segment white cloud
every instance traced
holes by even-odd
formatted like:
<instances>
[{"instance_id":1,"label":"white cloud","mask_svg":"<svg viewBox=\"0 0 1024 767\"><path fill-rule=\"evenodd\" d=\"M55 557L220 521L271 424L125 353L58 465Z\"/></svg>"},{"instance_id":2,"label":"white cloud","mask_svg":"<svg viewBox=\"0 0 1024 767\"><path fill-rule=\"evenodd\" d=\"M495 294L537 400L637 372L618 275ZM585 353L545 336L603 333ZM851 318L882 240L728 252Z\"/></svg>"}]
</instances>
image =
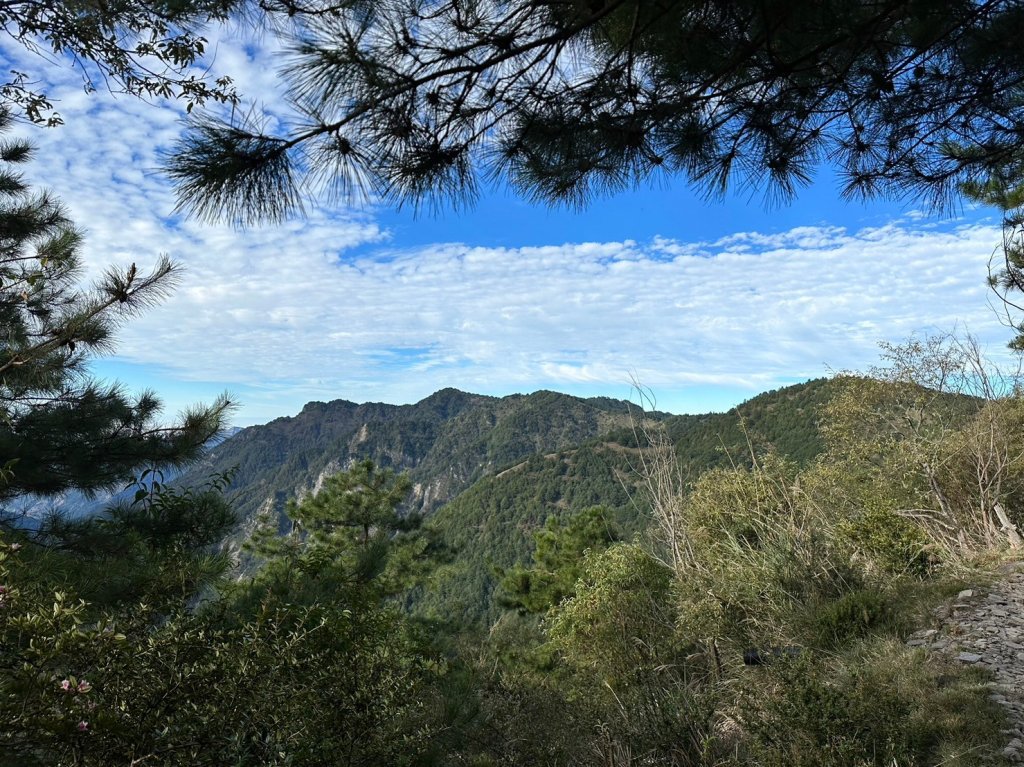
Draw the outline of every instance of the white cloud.
<instances>
[{"instance_id":1,"label":"white cloud","mask_svg":"<svg viewBox=\"0 0 1024 767\"><path fill-rule=\"evenodd\" d=\"M619 384L634 370L646 384L731 383L820 375L827 367L859 367L873 360L877 341L962 323L997 345L1006 335L987 307L983 276L987 254L999 232L990 226L924 233L898 226L852 233L833 230L800 233L800 245L771 242L772 237L749 238L767 249L738 254L730 250L663 260L657 250L613 243L518 249L487 249L456 245L345 260L345 248L371 238L363 229L317 221L290 233L263 233L257 238L216 239L213 249L198 234L186 283L164 307L124 330L120 355L139 363L160 364L187 378L282 383L314 377L345 392L393 398L410 389L425 393L442 385L479 386L503 380L512 388L587 382Z\"/></svg>"},{"instance_id":2,"label":"white cloud","mask_svg":"<svg viewBox=\"0 0 1024 767\"><path fill-rule=\"evenodd\" d=\"M984 225L937 226L913 215L887 226L850 230L835 225L803 226L777 233L738 232L713 242L689 242L665 235L648 242L570 242L539 247L490 248L445 243L409 250L392 245L373 217L374 210L313 210L305 220L248 232L201 225L172 215L175 198L159 173L160 153L173 144L181 130L178 111L105 94L84 95L74 73L55 75L54 92L69 124L57 130L30 132L41 150L28 175L58 192L88 231L87 257L94 272L113 262L147 264L165 252L187 267L181 286L164 305L123 328L117 358L164 371L169 380L226 382L251 394L263 416L292 410L296 400L338 397L408 402L444 386L491 392L582 386L619 395L631 375L659 391L714 386L754 392L783 382L821 375L828 369L862 368L876 359L876 342L964 324L998 350L1009 336L989 308L984 265L1000 237L997 227ZM266 51L254 66L239 42L226 38L216 44L218 69L239 72L241 89L273 96Z\"/></svg>"}]
</instances>

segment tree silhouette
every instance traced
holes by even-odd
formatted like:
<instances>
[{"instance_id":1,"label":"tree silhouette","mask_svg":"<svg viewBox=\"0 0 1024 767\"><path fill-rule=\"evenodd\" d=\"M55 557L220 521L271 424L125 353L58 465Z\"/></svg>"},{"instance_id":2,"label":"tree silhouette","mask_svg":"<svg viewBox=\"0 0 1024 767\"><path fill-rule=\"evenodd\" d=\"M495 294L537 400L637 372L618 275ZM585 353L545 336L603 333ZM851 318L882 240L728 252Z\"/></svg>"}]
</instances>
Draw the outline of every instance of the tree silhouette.
<instances>
[{"instance_id":1,"label":"tree silhouette","mask_svg":"<svg viewBox=\"0 0 1024 767\"><path fill-rule=\"evenodd\" d=\"M160 402L151 391L131 397L118 386L97 383L89 377L86 366L90 358L111 348L115 327L164 296L175 280L176 266L162 258L152 272L142 273L134 264L125 271L110 269L92 290L79 286L81 267L78 252L82 236L67 217L61 205L46 193L34 193L17 173L18 165L30 159L33 149L25 141L0 140L0 503L22 493L54 494L70 488L92 491L122 484L141 466L177 466L197 457L204 444L220 430L230 405L226 397L184 413L178 425L159 424ZM0 133L9 128L13 119L9 112L0 111Z\"/></svg>"},{"instance_id":2,"label":"tree silhouette","mask_svg":"<svg viewBox=\"0 0 1024 767\"><path fill-rule=\"evenodd\" d=\"M633 186L659 174L680 174L712 196L733 184L764 188L770 199L792 197L825 160L840 168L846 196L894 195L921 198L940 207L956 199L960 185L1015 161L1024 125L1021 97L1024 59L1016 36L1024 11L1018 2L861 2L857 0L702 2L661 0L339 0L284 3L275 9L293 19L286 79L297 127L281 136L265 129L258 113L235 113L228 119L198 114L169 163L183 211L242 224L279 220L300 209L308 193L374 193L398 204L458 205L474 199L484 178L502 178L526 198L581 207L596 194Z\"/></svg>"}]
</instances>

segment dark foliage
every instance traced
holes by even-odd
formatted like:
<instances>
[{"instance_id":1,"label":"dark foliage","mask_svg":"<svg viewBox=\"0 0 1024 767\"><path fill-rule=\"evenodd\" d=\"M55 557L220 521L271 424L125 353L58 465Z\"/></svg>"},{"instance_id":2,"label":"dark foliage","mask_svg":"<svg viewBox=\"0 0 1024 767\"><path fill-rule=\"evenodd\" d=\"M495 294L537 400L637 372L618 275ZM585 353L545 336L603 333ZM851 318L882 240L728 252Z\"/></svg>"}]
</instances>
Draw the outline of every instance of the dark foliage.
<instances>
[{"instance_id":1,"label":"dark foliage","mask_svg":"<svg viewBox=\"0 0 1024 767\"><path fill-rule=\"evenodd\" d=\"M212 405L187 411L173 427L159 423L160 402L151 391L132 397L117 386L92 381L85 367L90 358L111 348L116 327L163 297L174 282L175 266L164 257L148 275L132 265L126 270L110 269L93 289L79 285L81 235L68 219L61 205L46 193L34 193L17 172L18 166L32 157L32 148L24 142L7 138L0 145L0 327L4 328L0 341L0 503L24 493L51 495L69 489L92 491L124 485L140 467L180 466L198 457L205 443L219 432L230 403L223 397ZM0 109L0 133L10 128L12 117Z\"/></svg>"},{"instance_id":2,"label":"dark foliage","mask_svg":"<svg viewBox=\"0 0 1024 767\"><path fill-rule=\"evenodd\" d=\"M826 158L840 167L846 196L897 195L948 204L960 184L1017 162L1022 121L1020 84L1023 61L1015 34L1024 12L1013 0L982 2L681 2L662 0L606 0L591 3L452 0L311 0L271 9L292 20L289 63L284 72L299 126L288 136L270 136L250 115L229 123L200 117L168 166L178 182L181 208L206 217L225 217L240 223L279 219L297 207L310 182L340 192L363 188L398 203L455 205L473 198L483 176L502 177L529 199L580 206L597 194L632 186L662 173L679 174L712 195L732 184L764 188L770 200L791 198Z\"/></svg>"},{"instance_id":3,"label":"dark foliage","mask_svg":"<svg viewBox=\"0 0 1024 767\"><path fill-rule=\"evenodd\" d=\"M44 60L63 57L82 77L84 87L91 92L101 86L143 98L177 97L185 102L187 112L210 99L221 102L235 102L230 78L211 79L189 70L204 56L207 41L199 31L206 22L227 20L229 13L240 11L244 4L233 0L159 0L100 2L14 0L0 4L0 26L9 37ZM7 82L0 84L0 105L36 123L54 126L63 122L44 91L38 90L40 78L30 73L11 70Z\"/></svg>"}]
</instances>

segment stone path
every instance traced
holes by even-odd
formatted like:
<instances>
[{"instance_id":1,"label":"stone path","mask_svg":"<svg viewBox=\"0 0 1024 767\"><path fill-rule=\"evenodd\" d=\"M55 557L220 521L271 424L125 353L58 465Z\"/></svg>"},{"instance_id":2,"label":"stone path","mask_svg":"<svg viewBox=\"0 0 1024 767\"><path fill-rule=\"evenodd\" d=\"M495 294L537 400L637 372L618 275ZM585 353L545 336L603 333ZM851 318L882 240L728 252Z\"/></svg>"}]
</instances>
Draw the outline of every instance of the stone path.
<instances>
[{"instance_id":1,"label":"stone path","mask_svg":"<svg viewBox=\"0 0 1024 767\"><path fill-rule=\"evenodd\" d=\"M918 631L909 638L908 644L944 654L962 663L983 666L994 674L991 698L1006 708L1007 713L1006 746L1003 752L1011 764L1024 765L1024 563L1017 563L1002 569L1007 575L986 589L969 589L962 591L952 603L937 610L935 614L939 627Z\"/></svg>"}]
</instances>

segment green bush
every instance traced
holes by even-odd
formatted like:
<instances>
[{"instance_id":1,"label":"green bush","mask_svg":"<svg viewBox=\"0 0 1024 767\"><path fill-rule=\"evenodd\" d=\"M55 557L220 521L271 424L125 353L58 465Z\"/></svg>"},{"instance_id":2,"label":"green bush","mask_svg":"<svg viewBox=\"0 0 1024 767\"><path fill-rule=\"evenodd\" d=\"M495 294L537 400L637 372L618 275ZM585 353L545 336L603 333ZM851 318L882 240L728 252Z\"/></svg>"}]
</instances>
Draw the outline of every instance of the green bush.
<instances>
[{"instance_id":1,"label":"green bush","mask_svg":"<svg viewBox=\"0 0 1024 767\"><path fill-rule=\"evenodd\" d=\"M888 509L868 507L840 525L840 532L853 546L864 554L883 571L890 574L911 574L921 576L926 575L932 567L933 548L927 536L918 525Z\"/></svg>"},{"instance_id":2,"label":"green bush","mask_svg":"<svg viewBox=\"0 0 1024 767\"><path fill-rule=\"evenodd\" d=\"M862 585L863 575L851 562L848 549L835 531L836 522L801 488L794 466L770 454L759 459L755 467L710 471L699 478L672 523L677 533L676 549L687 553L675 561L676 589L680 596L678 632L687 638L729 645L734 650L790 643L807 628L808 614L822 604L830 603Z\"/></svg>"},{"instance_id":3,"label":"green bush","mask_svg":"<svg viewBox=\"0 0 1024 767\"><path fill-rule=\"evenodd\" d=\"M1002 711L990 700L982 673L945 666L893 640L866 643L842 656L806 654L794 659L783 659L748 678L741 705L741 717L747 733L748 763L760 767L912 767L995 764L1001 747Z\"/></svg>"},{"instance_id":4,"label":"green bush","mask_svg":"<svg viewBox=\"0 0 1024 767\"><path fill-rule=\"evenodd\" d=\"M586 756L576 755L573 764L654 764L678 767L706 764L715 744L714 731L715 690L708 682L712 676L710 657L693 645L685 646L675 642L675 603L671 570L637 545L619 543L601 552L588 551L574 595L551 610L546 625L551 644L558 650L569 674L565 680L569 700L589 730Z\"/></svg>"},{"instance_id":5,"label":"green bush","mask_svg":"<svg viewBox=\"0 0 1024 767\"><path fill-rule=\"evenodd\" d=\"M589 551L585 554L581 574L573 596L565 600L548 615L547 630L552 643L572 666L582 669L591 669L606 678L628 684L631 673L662 662L664 653L671 649L674 620L671 571L636 545L619 543L603 551Z\"/></svg>"},{"instance_id":6,"label":"green bush","mask_svg":"<svg viewBox=\"0 0 1024 767\"><path fill-rule=\"evenodd\" d=\"M815 611L813 618L813 631L816 644L821 647L837 647L845 645L851 640L895 626L898 621L896 613L887 595L873 588L861 588L843 595L835 601L826 604Z\"/></svg>"}]
</instances>

